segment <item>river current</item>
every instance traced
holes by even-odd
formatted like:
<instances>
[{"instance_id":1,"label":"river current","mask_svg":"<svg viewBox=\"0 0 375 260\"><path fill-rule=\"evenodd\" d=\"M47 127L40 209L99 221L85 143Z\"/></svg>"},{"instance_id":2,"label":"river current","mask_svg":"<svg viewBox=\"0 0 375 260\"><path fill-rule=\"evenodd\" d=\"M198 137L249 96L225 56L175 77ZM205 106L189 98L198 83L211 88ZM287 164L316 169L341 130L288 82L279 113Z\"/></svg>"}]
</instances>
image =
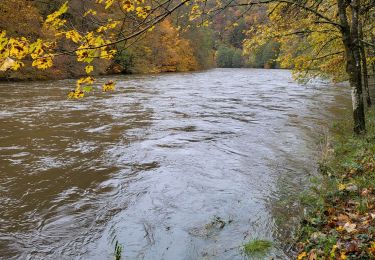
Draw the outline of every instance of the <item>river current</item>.
<instances>
[{"instance_id":1,"label":"river current","mask_svg":"<svg viewBox=\"0 0 375 260\"><path fill-rule=\"evenodd\" d=\"M267 257L278 259L289 259L288 252L301 211L298 205L298 195L309 186L309 180L315 173L320 141L331 121L340 118L351 105L347 89L320 81L301 86L293 81L288 70L215 69L203 72L171 74L109 77L118 83L115 92L91 94L79 101L66 100L66 94L74 84L74 80L50 81L44 82L0 83L0 259L113 259L116 240L122 247L122 259L245 259L240 246L251 239L265 239L273 241L273 248ZM100 78L97 85L108 79Z\"/></svg>"}]
</instances>

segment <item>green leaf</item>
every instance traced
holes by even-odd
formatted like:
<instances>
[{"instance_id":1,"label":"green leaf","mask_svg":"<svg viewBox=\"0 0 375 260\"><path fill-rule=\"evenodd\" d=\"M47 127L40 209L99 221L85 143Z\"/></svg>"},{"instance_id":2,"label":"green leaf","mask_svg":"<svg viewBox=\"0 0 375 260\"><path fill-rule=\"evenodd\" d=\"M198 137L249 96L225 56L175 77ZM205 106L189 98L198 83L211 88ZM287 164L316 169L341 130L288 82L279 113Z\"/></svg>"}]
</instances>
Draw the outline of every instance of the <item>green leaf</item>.
<instances>
[{"instance_id":1,"label":"green leaf","mask_svg":"<svg viewBox=\"0 0 375 260\"><path fill-rule=\"evenodd\" d=\"M84 92L91 92L93 88L92 86L86 86L82 88Z\"/></svg>"}]
</instances>

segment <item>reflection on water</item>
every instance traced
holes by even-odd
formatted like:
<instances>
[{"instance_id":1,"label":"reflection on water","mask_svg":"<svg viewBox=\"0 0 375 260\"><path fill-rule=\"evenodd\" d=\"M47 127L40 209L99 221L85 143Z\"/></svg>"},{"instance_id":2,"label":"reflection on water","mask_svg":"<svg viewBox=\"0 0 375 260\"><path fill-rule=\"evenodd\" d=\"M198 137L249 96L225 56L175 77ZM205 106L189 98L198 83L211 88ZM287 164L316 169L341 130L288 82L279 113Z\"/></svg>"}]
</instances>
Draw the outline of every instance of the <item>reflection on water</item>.
<instances>
[{"instance_id":1,"label":"reflection on water","mask_svg":"<svg viewBox=\"0 0 375 260\"><path fill-rule=\"evenodd\" d=\"M279 259L288 258L285 253L298 210L296 195L307 185L309 176L314 173L316 143L327 122L340 115L348 108L348 95L345 90L321 84L301 86L293 82L288 71L274 70L217 69L206 72L147 76L117 77L118 87L116 93L95 95L80 101L71 101L64 99L72 80L37 83L0 83L0 258L61 259L112 259L114 238L123 245L123 258L131 259L243 259L238 246L252 238L269 239L275 241L275 248L271 254ZM207 225L216 217L232 221L223 228L210 231Z\"/></svg>"}]
</instances>

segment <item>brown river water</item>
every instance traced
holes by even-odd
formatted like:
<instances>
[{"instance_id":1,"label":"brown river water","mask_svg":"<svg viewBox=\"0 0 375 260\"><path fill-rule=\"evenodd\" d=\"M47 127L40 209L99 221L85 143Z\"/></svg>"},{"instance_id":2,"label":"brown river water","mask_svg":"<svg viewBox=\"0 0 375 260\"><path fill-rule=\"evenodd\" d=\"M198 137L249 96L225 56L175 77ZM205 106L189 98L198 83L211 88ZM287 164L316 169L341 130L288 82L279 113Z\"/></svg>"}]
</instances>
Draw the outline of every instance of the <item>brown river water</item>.
<instances>
[{"instance_id":1,"label":"brown river water","mask_svg":"<svg viewBox=\"0 0 375 260\"><path fill-rule=\"evenodd\" d=\"M273 240L273 248L266 258L289 259L288 250L292 242L292 234L301 212L298 203L298 196L309 184L309 178L315 174L319 143L326 128L334 119L342 117L351 106L347 89L318 81L307 85L299 85L291 80L290 72L282 70L215 69L202 72L172 74L110 77L118 82L116 92L92 94L79 101L66 100L66 94L74 84L73 80L52 81L46 82L0 83L0 259L114 259L114 244L116 240L123 248L122 259L246 259L239 246L253 238ZM215 222L215 218L225 221L225 225ZM106 81L103 77L98 83Z\"/></svg>"}]
</instances>

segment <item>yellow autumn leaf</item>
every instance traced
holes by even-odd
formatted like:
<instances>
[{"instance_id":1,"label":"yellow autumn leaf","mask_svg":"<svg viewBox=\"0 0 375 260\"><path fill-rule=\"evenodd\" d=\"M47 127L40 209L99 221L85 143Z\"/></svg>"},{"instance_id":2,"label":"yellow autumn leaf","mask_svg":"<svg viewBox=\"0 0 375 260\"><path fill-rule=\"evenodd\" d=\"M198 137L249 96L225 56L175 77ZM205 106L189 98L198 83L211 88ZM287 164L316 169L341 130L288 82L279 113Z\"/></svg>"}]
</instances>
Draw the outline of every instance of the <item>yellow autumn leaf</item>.
<instances>
[{"instance_id":1,"label":"yellow autumn leaf","mask_svg":"<svg viewBox=\"0 0 375 260\"><path fill-rule=\"evenodd\" d=\"M337 245L333 245L331 250L330 253L330 257L334 259L335 258L335 254L337 247Z\"/></svg>"},{"instance_id":2,"label":"yellow autumn leaf","mask_svg":"<svg viewBox=\"0 0 375 260\"><path fill-rule=\"evenodd\" d=\"M93 71L94 67L91 65L89 65L85 67L85 70L87 74L89 74Z\"/></svg>"},{"instance_id":3,"label":"yellow autumn leaf","mask_svg":"<svg viewBox=\"0 0 375 260\"><path fill-rule=\"evenodd\" d=\"M302 252L297 256L297 260L303 260L306 256L307 258L307 253L306 252Z\"/></svg>"},{"instance_id":4,"label":"yellow autumn leaf","mask_svg":"<svg viewBox=\"0 0 375 260\"><path fill-rule=\"evenodd\" d=\"M341 232L345 230L343 226L339 226L335 229L339 232Z\"/></svg>"},{"instance_id":5,"label":"yellow autumn leaf","mask_svg":"<svg viewBox=\"0 0 375 260\"><path fill-rule=\"evenodd\" d=\"M373 255L375 255L375 241L374 243L372 240L371 245L368 249L369 252Z\"/></svg>"},{"instance_id":6,"label":"yellow autumn leaf","mask_svg":"<svg viewBox=\"0 0 375 260\"><path fill-rule=\"evenodd\" d=\"M65 35L67 39L71 39L73 42L78 43L82 38L82 37L77 31L73 30L70 31L66 32L65 31Z\"/></svg>"},{"instance_id":7,"label":"yellow autumn leaf","mask_svg":"<svg viewBox=\"0 0 375 260\"><path fill-rule=\"evenodd\" d=\"M90 9L84 13L83 17L85 17L90 14L94 16L98 13L97 12L91 9Z\"/></svg>"},{"instance_id":8,"label":"yellow autumn leaf","mask_svg":"<svg viewBox=\"0 0 375 260\"><path fill-rule=\"evenodd\" d=\"M70 99L79 99L84 97L84 92L79 89L75 89L77 90L71 91L69 92L68 97Z\"/></svg>"},{"instance_id":9,"label":"yellow autumn leaf","mask_svg":"<svg viewBox=\"0 0 375 260\"><path fill-rule=\"evenodd\" d=\"M12 69L13 70L15 71L19 69L24 66L24 63L20 61L16 61L13 66Z\"/></svg>"},{"instance_id":10,"label":"yellow autumn leaf","mask_svg":"<svg viewBox=\"0 0 375 260\"><path fill-rule=\"evenodd\" d=\"M66 22L66 20L58 18L62 15L67 12L68 8L68 1L67 1L55 12L47 16L46 20L45 21L45 26L50 27L54 29L58 29L63 26Z\"/></svg>"},{"instance_id":11,"label":"yellow autumn leaf","mask_svg":"<svg viewBox=\"0 0 375 260\"><path fill-rule=\"evenodd\" d=\"M116 50L112 49L114 50L108 50L107 48L103 48L101 49L100 58L104 59L108 59L109 60L113 58L116 53Z\"/></svg>"},{"instance_id":12,"label":"yellow autumn leaf","mask_svg":"<svg viewBox=\"0 0 375 260\"><path fill-rule=\"evenodd\" d=\"M21 39L17 39L11 38L8 43L9 49L9 56L13 57L17 59L23 59L28 53L28 43L26 39L27 38L22 37Z\"/></svg>"},{"instance_id":13,"label":"yellow autumn leaf","mask_svg":"<svg viewBox=\"0 0 375 260\"><path fill-rule=\"evenodd\" d=\"M105 9L107 9L111 6L113 5L114 1L115 0L106 0Z\"/></svg>"},{"instance_id":14,"label":"yellow autumn leaf","mask_svg":"<svg viewBox=\"0 0 375 260\"><path fill-rule=\"evenodd\" d=\"M43 70L52 67L53 63L52 57L50 56L46 56L44 57L38 58L33 61L32 66L39 68L37 69L41 69Z\"/></svg>"},{"instance_id":15,"label":"yellow autumn leaf","mask_svg":"<svg viewBox=\"0 0 375 260\"><path fill-rule=\"evenodd\" d=\"M124 2L123 0L122 7L123 9L128 12L136 10L135 9L135 5L129 0L125 0Z\"/></svg>"},{"instance_id":16,"label":"yellow autumn leaf","mask_svg":"<svg viewBox=\"0 0 375 260\"><path fill-rule=\"evenodd\" d=\"M136 8L136 12L138 17L140 17L144 19L146 18L151 9L151 6L147 6L141 7L140 6Z\"/></svg>"},{"instance_id":17,"label":"yellow autumn leaf","mask_svg":"<svg viewBox=\"0 0 375 260\"><path fill-rule=\"evenodd\" d=\"M102 89L104 92L111 91L115 90L115 83L112 81L110 81L106 83L102 86Z\"/></svg>"},{"instance_id":18,"label":"yellow autumn leaf","mask_svg":"<svg viewBox=\"0 0 375 260\"><path fill-rule=\"evenodd\" d=\"M340 183L338 186L339 191L341 191L345 190L346 186L345 184Z\"/></svg>"},{"instance_id":19,"label":"yellow autumn leaf","mask_svg":"<svg viewBox=\"0 0 375 260\"><path fill-rule=\"evenodd\" d=\"M68 1L66 1L58 10L51 14L47 16L46 23L51 22L58 17L65 13L68 9Z\"/></svg>"},{"instance_id":20,"label":"yellow autumn leaf","mask_svg":"<svg viewBox=\"0 0 375 260\"><path fill-rule=\"evenodd\" d=\"M77 85L77 89L79 89L81 85L92 85L94 82L94 78L90 76L82 78L81 78L77 80L76 85Z\"/></svg>"}]
</instances>

